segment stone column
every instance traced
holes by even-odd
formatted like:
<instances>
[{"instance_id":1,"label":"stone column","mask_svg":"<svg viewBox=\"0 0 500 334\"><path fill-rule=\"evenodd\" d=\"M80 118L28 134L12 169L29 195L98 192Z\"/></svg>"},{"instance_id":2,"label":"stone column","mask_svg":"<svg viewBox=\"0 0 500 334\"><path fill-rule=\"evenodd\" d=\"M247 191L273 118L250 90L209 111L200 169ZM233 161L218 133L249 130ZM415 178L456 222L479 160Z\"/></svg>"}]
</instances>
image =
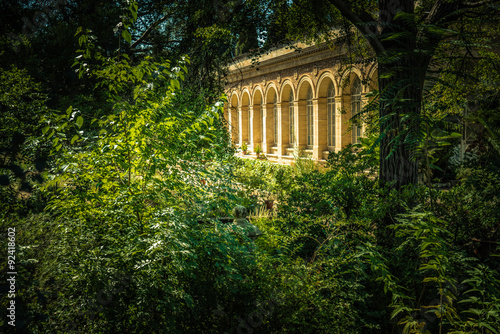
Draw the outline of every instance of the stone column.
<instances>
[{"instance_id":1,"label":"stone column","mask_svg":"<svg viewBox=\"0 0 500 334\"><path fill-rule=\"evenodd\" d=\"M279 103L278 102L279 126L280 132L278 144L278 156L280 157L286 155L286 148L290 145L289 140L289 112L290 102L283 102Z\"/></svg>"},{"instance_id":2,"label":"stone column","mask_svg":"<svg viewBox=\"0 0 500 334\"><path fill-rule=\"evenodd\" d=\"M225 103L223 109L223 116L226 121L227 121L228 125L230 124L230 117L229 112L230 108L228 107L227 103Z\"/></svg>"},{"instance_id":3,"label":"stone column","mask_svg":"<svg viewBox=\"0 0 500 334\"><path fill-rule=\"evenodd\" d=\"M362 111L365 107L365 106L369 104L370 100L370 98L366 96L369 93L362 93L361 98L361 109ZM365 135L365 129L366 125L363 121L361 133L364 138Z\"/></svg>"},{"instance_id":4,"label":"stone column","mask_svg":"<svg viewBox=\"0 0 500 334\"><path fill-rule=\"evenodd\" d=\"M232 107L234 108L229 108L229 112L228 113L229 117L229 121L231 141L236 144L241 145L239 135L240 130L239 128L240 120L239 122L239 117L237 109L237 108Z\"/></svg>"},{"instance_id":5,"label":"stone column","mask_svg":"<svg viewBox=\"0 0 500 334\"><path fill-rule=\"evenodd\" d=\"M270 145L268 143L268 137L271 137L269 133L269 130L267 124L269 120L268 109L266 104L262 104L262 118L261 120L262 124L261 128L262 128L261 140L261 144L260 145L262 149L262 153L266 154L269 153L269 149Z\"/></svg>"},{"instance_id":6,"label":"stone column","mask_svg":"<svg viewBox=\"0 0 500 334\"><path fill-rule=\"evenodd\" d=\"M327 150L327 107L326 103L328 98L322 97L313 100L314 119L314 140L313 155L313 159L323 159L323 151Z\"/></svg>"},{"instance_id":7,"label":"stone column","mask_svg":"<svg viewBox=\"0 0 500 334\"><path fill-rule=\"evenodd\" d=\"M352 131L346 132L346 131L352 124L350 120L352 118L351 109L351 94L343 94L342 97L342 113L341 117L342 129L342 135L341 148L343 148L352 142Z\"/></svg>"},{"instance_id":8,"label":"stone column","mask_svg":"<svg viewBox=\"0 0 500 334\"><path fill-rule=\"evenodd\" d=\"M242 106L238 108L240 109L239 116L240 121L239 124L240 128L239 135L239 144L242 145L244 141L245 142L249 143L248 136L248 127L249 129L248 120L248 116L249 110L248 106Z\"/></svg>"},{"instance_id":9,"label":"stone column","mask_svg":"<svg viewBox=\"0 0 500 334\"><path fill-rule=\"evenodd\" d=\"M295 111L295 135L296 141L295 139L296 146L300 149L305 149L307 146L307 100L300 100L296 102L297 107Z\"/></svg>"},{"instance_id":10,"label":"stone column","mask_svg":"<svg viewBox=\"0 0 500 334\"><path fill-rule=\"evenodd\" d=\"M343 146L342 140L343 136L343 131L345 131L345 128L343 124L342 110L343 106L343 100L342 96L335 96L335 128L336 126L335 133L335 137L336 135L335 142L336 146L335 147L335 152L337 152L341 150Z\"/></svg>"},{"instance_id":11,"label":"stone column","mask_svg":"<svg viewBox=\"0 0 500 334\"><path fill-rule=\"evenodd\" d=\"M265 123L264 129L265 133L265 138L263 146L263 152L266 153L272 153L271 147L274 145L275 138L274 137L274 103L269 103L265 105L265 111L264 115ZM276 141L277 143L277 139L276 137Z\"/></svg>"},{"instance_id":12,"label":"stone column","mask_svg":"<svg viewBox=\"0 0 500 334\"><path fill-rule=\"evenodd\" d=\"M255 151L256 146L258 145L262 150L262 141L263 135L261 132L261 124L262 120L261 111L261 105L254 105L250 107L252 111L251 114L251 120L252 142L252 151Z\"/></svg>"},{"instance_id":13,"label":"stone column","mask_svg":"<svg viewBox=\"0 0 500 334\"><path fill-rule=\"evenodd\" d=\"M248 146L248 150L253 152L255 147L255 123L254 106L250 105L248 110L249 116L249 127L248 142L249 140Z\"/></svg>"}]
</instances>

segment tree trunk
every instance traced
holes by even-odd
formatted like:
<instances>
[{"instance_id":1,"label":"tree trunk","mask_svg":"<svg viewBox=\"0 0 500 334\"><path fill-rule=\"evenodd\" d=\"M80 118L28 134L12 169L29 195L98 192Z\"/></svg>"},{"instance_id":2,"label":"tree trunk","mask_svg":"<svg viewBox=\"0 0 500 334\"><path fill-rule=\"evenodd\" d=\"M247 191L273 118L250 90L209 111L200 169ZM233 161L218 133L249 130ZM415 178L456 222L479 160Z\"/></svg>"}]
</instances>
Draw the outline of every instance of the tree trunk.
<instances>
[{"instance_id":1,"label":"tree trunk","mask_svg":"<svg viewBox=\"0 0 500 334\"><path fill-rule=\"evenodd\" d=\"M379 71L380 107L379 111L381 136L380 151L380 180L381 186L388 187L399 190L404 186L418 183L418 161L414 154L417 145L420 139L420 117L423 92L423 84L428 62L426 58L415 54L413 50L402 51L401 56L397 62L387 62L385 56L379 56Z\"/></svg>"},{"instance_id":2,"label":"tree trunk","mask_svg":"<svg viewBox=\"0 0 500 334\"><path fill-rule=\"evenodd\" d=\"M404 186L418 183L418 161L414 153L418 144L422 138L420 128L424 80L432 55L427 45L420 45L419 31L414 16L414 1L404 0L400 2L399 10L406 15L395 15L379 36L380 46L377 51L378 71L378 78L380 94L380 103L379 108L381 139L380 148L380 180L381 186L399 190Z\"/></svg>"}]
</instances>

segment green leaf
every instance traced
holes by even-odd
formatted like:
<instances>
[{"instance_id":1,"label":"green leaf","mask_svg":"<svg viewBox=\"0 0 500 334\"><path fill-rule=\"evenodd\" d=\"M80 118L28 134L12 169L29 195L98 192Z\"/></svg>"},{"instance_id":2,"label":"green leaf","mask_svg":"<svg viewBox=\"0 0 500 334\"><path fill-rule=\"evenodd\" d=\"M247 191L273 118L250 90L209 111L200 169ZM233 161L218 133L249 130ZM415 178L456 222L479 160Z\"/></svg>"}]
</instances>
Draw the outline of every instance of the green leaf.
<instances>
[{"instance_id":1,"label":"green leaf","mask_svg":"<svg viewBox=\"0 0 500 334\"><path fill-rule=\"evenodd\" d=\"M123 30L122 35L125 40L129 43L131 43L131 35L129 31L127 30Z\"/></svg>"},{"instance_id":2,"label":"green leaf","mask_svg":"<svg viewBox=\"0 0 500 334\"><path fill-rule=\"evenodd\" d=\"M78 135L74 135L72 139L71 140L71 144L72 144L80 137Z\"/></svg>"},{"instance_id":3,"label":"green leaf","mask_svg":"<svg viewBox=\"0 0 500 334\"><path fill-rule=\"evenodd\" d=\"M76 121L76 125L79 127L77 128L81 128L83 124L84 121L82 116L78 116Z\"/></svg>"},{"instance_id":4,"label":"green leaf","mask_svg":"<svg viewBox=\"0 0 500 334\"><path fill-rule=\"evenodd\" d=\"M134 19L134 21L138 19L137 18L138 4L136 2L132 2L129 7L129 11L130 11Z\"/></svg>"},{"instance_id":5,"label":"green leaf","mask_svg":"<svg viewBox=\"0 0 500 334\"><path fill-rule=\"evenodd\" d=\"M486 323L482 322L484 323L481 323L482 326L490 330L491 332L496 334L499 333L496 329L491 326L490 324Z\"/></svg>"},{"instance_id":6,"label":"green leaf","mask_svg":"<svg viewBox=\"0 0 500 334\"><path fill-rule=\"evenodd\" d=\"M180 89L180 84L178 80L172 79L170 81L171 86L175 89Z\"/></svg>"}]
</instances>

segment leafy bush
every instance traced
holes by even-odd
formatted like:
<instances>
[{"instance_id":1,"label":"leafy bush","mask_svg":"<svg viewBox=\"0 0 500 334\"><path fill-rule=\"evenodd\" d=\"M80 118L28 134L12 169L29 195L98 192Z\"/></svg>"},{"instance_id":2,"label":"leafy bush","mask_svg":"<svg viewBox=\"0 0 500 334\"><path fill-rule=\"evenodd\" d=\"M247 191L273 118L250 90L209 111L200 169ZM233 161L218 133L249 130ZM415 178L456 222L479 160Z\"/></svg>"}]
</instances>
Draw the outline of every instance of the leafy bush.
<instances>
[{"instance_id":1,"label":"leafy bush","mask_svg":"<svg viewBox=\"0 0 500 334\"><path fill-rule=\"evenodd\" d=\"M54 217L53 240L45 252L53 259L41 265L40 271L50 270L45 289L48 301L42 312L50 319L30 326L32 330L55 333L67 333L73 330L89 333L154 333L175 332L192 333L207 332L220 333L225 327L236 323L235 316L251 309L259 290L255 273L256 261L248 246L249 239L236 228L216 222L207 223L209 218L229 212L239 200L229 178L229 168L224 160L228 152L216 124L221 104L200 106L177 97L182 91L178 80L186 70L184 66L170 70L168 64L142 63L134 67L121 62L102 71L108 74L124 70L135 78L126 76L120 80L131 80L135 83L130 99L119 99L114 106L115 113L92 121L102 128L97 138L88 139L84 130L71 139L57 130L80 128L84 119L67 115L52 123L46 131L49 135L53 132L53 146L61 152L56 176L44 189L51 199L47 208ZM214 318L212 313L221 307L228 311L226 318ZM149 89L151 82L158 90ZM118 90L124 82L117 81Z\"/></svg>"},{"instance_id":2,"label":"leafy bush","mask_svg":"<svg viewBox=\"0 0 500 334\"><path fill-rule=\"evenodd\" d=\"M370 244L361 247L360 255L366 258L374 273L378 276L377 280L383 283L384 291L390 295L392 300L389 307L393 308L391 319L400 325L403 333L421 332L426 333L442 332L453 333L462 333L467 327L473 334L479 328L491 330L499 325L495 317L498 308L493 305L500 295L499 280L490 268L498 266L498 261L494 261L489 265L477 264L475 258L465 257L461 249L452 243L451 231L447 222L437 218L432 212L424 210L421 206L417 206L406 214L398 216L397 223L389 227L396 230L394 241L394 248L385 250ZM469 318L465 321L461 315L465 315Z\"/></svg>"},{"instance_id":3,"label":"leafy bush","mask_svg":"<svg viewBox=\"0 0 500 334\"><path fill-rule=\"evenodd\" d=\"M291 167L286 165L282 165L263 160L237 159L234 162L233 176L235 181L241 184L247 194L257 193L263 196L276 198L278 193L286 192L290 186L291 180L291 176L293 172Z\"/></svg>"},{"instance_id":4,"label":"leafy bush","mask_svg":"<svg viewBox=\"0 0 500 334\"><path fill-rule=\"evenodd\" d=\"M275 217L260 217L252 220L263 232L262 236L256 240L259 266L264 276L261 283L264 289L263 296L268 296L261 304L272 304L272 311L263 320L263 324L254 329L254 333L281 333L285 332L324 333L336 333L344 331L351 333L377 333L380 328L376 322L376 318L380 313L366 287L369 282L363 263L357 256L356 246L373 239L362 223L328 222L323 221L309 222L310 228L282 230L283 224ZM305 244L309 245L311 252L307 258L300 247ZM326 238L321 238L319 233L314 233L313 225L320 226Z\"/></svg>"},{"instance_id":5,"label":"leafy bush","mask_svg":"<svg viewBox=\"0 0 500 334\"><path fill-rule=\"evenodd\" d=\"M481 169L470 169L467 171L463 170L462 179L459 184L450 190L438 193L438 202L434 206L434 211L445 220L451 223L448 228L452 234L452 240L454 244L469 252L469 255L484 257L488 257L493 253L500 238L498 226L500 219L500 179L497 174L487 170Z\"/></svg>"},{"instance_id":6,"label":"leafy bush","mask_svg":"<svg viewBox=\"0 0 500 334\"><path fill-rule=\"evenodd\" d=\"M338 153L330 153L326 169L311 169L295 172L289 181L290 185L289 191L281 194L280 202L284 204L280 208L280 215L292 222L295 216L310 217L332 216L337 219L351 218L362 212L367 202L373 201L376 193L377 183L376 179L364 171L370 171L369 166L358 156L353 152L350 146Z\"/></svg>"},{"instance_id":7,"label":"leafy bush","mask_svg":"<svg viewBox=\"0 0 500 334\"><path fill-rule=\"evenodd\" d=\"M25 215L31 210L37 210L44 206L44 200L39 195L31 196L39 184L43 182L48 160L48 145L40 138L42 133L40 121L49 111L46 105L48 98L42 91L41 85L35 82L28 74L26 70L21 70L13 66L8 69L0 68L0 197L0 215L15 215L19 213Z\"/></svg>"}]
</instances>

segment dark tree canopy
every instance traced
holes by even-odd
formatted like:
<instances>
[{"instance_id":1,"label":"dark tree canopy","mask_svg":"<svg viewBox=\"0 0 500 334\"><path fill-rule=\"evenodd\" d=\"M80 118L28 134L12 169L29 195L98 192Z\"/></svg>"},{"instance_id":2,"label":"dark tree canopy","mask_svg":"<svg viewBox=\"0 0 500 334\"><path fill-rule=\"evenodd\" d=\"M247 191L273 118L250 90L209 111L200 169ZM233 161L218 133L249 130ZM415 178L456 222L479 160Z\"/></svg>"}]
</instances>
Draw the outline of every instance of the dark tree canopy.
<instances>
[{"instance_id":1,"label":"dark tree canopy","mask_svg":"<svg viewBox=\"0 0 500 334\"><path fill-rule=\"evenodd\" d=\"M65 104L61 96L84 94L99 97L99 92L93 91L94 82L78 80L72 65L80 47L75 33L79 27L86 29L101 53L110 56L122 53L137 61L148 55L155 59L166 58L174 61L187 54L192 61L184 84L195 91L221 92L224 84L224 66L235 56L251 52L262 52L273 46L300 40L314 41L334 38L336 42L348 42L352 46L363 46L358 37L362 36L369 51L366 55L378 63L379 79L379 118L381 154L380 176L383 183L398 189L405 185L417 182L418 162L415 158L415 148L422 136L421 125L421 105L428 80L442 64L436 62L437 55L444 53L450 55L474 55L474 41L456 43L466 36L467 27L488 23L492 26L498 25L498 5L493 1L443 0L421 1L407 0L355 1L335 0L323 1L313 0L279 1L257 0L241 1L200 0L171 1L149 0L139 4L114 1L101 3L91 0L61 0L57 2L7 1L1 3L4 18L0 26L2 36L0 60L3 64L15 64L28 70L34 79L44 83L53 105ZM457 48L458 54L451 48L442 48L447 43Z\"/></svg>"},{"instance_id":2,"label":"dark tree canopy","mask_svg":"<svg viewBox=\"0 0 500 334\"><path fill-rule=\"evenodd\" d=\"M418 174L418 163L415 153L416 147L423 135L421 127L421 110L426 86L440 68L434 61L442 50L443 43L453 43L455 49L447 49L447 57L465 56L469 56L475 47L474 43L458 43L461 39L465 38L464 27L489 23L492 27L498 26L499 8L497 3L493 1L438 0L426 1L402 0L358 1L332 0L324 2L298 0L290 6L290 18L288 30L292 37L315 39L328 38L332 30L339 32L333 34L335 38L353 36L352 26L361 34L370 46L378 65L380 146L380 181L397 189L409 184L417 184ZM486 40L483 34L481 42Z\"/></svg>"}]
</instances>

